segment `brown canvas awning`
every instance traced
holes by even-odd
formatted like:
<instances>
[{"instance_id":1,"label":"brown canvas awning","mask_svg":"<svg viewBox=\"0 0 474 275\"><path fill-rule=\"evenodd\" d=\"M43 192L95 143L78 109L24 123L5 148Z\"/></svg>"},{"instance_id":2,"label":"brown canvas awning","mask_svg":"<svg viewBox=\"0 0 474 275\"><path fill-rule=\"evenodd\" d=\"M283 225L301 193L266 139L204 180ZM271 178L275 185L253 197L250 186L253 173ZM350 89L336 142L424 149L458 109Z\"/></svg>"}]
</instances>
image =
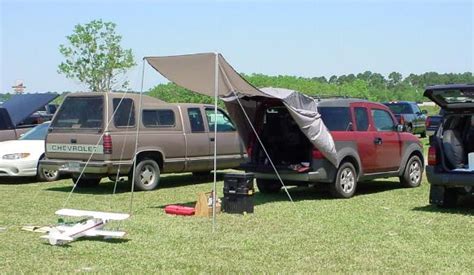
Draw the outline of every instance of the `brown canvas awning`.
<instances>
[{"instance_id":1,"label":"brown canvas awning","mask_svg":"<svg viewBox=\"0 0 474 275\"><path fill-rule=\"evenodd\" d=\"M317 109L317 102L313 99L296 91L278 88L269 88L257 89L240 76L227 62L222 55L214 53L202 53L186 55L157 57L148 57L144 58L152 67L165 77L178 85L195 92L210 96L215 96L215 84L216 68L218 80L217 95L224 100L230 116L236 124L240 135L246 146L248 145L249 137L253 132L245 116L246 113L251 123L255 120L255 111L260 101L265 98L277 99L282 101L301 130L314 146L320 150L325 157L336 166L338 162L334 142L332 136L325 126Z\"/></svg>"}]
</instances>

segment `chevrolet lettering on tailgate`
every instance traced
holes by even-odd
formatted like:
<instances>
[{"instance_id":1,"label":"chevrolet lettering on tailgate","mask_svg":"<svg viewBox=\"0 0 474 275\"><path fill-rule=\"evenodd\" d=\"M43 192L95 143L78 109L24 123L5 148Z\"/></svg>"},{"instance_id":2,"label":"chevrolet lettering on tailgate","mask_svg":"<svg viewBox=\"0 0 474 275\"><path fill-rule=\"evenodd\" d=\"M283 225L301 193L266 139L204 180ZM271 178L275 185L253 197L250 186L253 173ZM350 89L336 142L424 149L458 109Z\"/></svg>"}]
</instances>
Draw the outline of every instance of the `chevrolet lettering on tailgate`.
<instances>
[{"instance_id":1,"label":"chevrolet lettering on tailgate","mask_svg":"<svg viewBox=\"0 0 474 275\"><path fill-rule=\"evenodd\" d=\"M47 144L47 152L62 153L88 153L103 154L103 146L101 145L95 145L73 144L66 144L50 143L52 144Z\"/></svg>"}]
</instances>

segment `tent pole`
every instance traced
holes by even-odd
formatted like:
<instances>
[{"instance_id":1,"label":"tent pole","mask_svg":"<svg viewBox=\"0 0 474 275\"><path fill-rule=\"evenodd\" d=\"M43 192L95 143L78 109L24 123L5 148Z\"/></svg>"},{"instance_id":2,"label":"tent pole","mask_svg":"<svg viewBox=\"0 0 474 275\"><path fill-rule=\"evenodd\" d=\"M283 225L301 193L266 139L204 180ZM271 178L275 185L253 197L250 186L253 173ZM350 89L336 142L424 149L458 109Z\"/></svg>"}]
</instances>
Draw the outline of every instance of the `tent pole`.
<instances>
[{"instance_id":1,"label":"tent pole","mask_svg":"<svg viewBox=\"0 0 474 275\"><path fill-rule=\"evenodd\" d=\"M137 156L138 147L139 131L141 119L142 103L142 97L144 86L145 63L145 58L143 59L142 68L142 75L139 100L138 114L138 118L136 124L137 130L136 128L135 142L134 159L132 168L131 193L129 208L129 212L131 216L133 209L133 199L135 180L136 176Z\"/></svg>"},{"instance_id":2,"label":"tent pole","mask_svg":"<svg viewBox=\"0 0 474 275\"><path fill-rule=\"evenodd\" d=\"M218 59L218 54L216 51L215 56L215 67L214 98L215 96L214 103L214 156L213 161L214 161L213 165L214 169L213 181L212 202L212 232L215 232L216 216L216 187L217 175L216 177L217 169L217 114L218 92L218 72L219 68Z\"/></svg>"}]
</instances>

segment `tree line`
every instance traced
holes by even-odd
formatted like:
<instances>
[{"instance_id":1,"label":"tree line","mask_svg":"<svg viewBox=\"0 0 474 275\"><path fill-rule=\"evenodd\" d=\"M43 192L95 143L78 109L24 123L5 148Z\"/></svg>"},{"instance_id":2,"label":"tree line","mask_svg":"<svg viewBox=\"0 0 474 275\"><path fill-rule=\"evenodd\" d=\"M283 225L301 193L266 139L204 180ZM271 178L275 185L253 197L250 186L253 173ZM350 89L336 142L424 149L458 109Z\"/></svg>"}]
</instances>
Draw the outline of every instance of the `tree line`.
<instances>
[{"instance_id":1,"label":"tree line","mask_svg":"<svg viewBox=\"0 0 474 275\"><path fill-rule=\"evenodd\" d=\"M257 88L270 87L276 87L296 90L308 95L318 97L341 96L362 98L379 102L399 100L414 101L418 102L428 100L423 97L424 88L431 85L455 83L474 83L474 76L472 72L458 73L446 73L428 72L418 75L413 73L404 78L400 72L392 72L386 77L379 73L375 73L368 71L362 73L343 75L338 76L334 75L328 78L323 76L319 77L303 77L283 75L275 76L270 76L262 74L241 74L245 79ZM195 93L180 87L172 83L158 85L148 91L149 95L168 102L213 103L213 98Z\"/></svg>"}]
</instances>

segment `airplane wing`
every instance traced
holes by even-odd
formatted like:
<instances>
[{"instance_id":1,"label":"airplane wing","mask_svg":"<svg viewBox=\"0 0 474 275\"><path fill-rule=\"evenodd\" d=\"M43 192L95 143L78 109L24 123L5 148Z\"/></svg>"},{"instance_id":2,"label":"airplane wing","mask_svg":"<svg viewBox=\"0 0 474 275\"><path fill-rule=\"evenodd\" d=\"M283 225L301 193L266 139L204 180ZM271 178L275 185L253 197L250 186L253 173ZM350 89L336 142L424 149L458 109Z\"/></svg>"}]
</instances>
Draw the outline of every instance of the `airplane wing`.
<instances>
[{"instance_id":1,"label":"airplane wing","mask_svg":"<svg viewBox=\"0 0 474 275\"><path fill-rule=\"evenodd\" d=\"M84 234L87 236L96 236L115 237L122 237L124 236L126 232L120 231L113 231L103 230L99 230L91 229L93 230L89 230Z\"/></svg>"},{"instance_id":2,"label":"airplane wing","mask_svg":"<svg viewBox=\"0 0 474 275\"><path fill-rule=\"evenodd\" d=\"M130 214L118 213L103 212L93 211L81 210L71 209L61 209L57 211L56 210L55 214L63 216L82 217L90 217L108 220L124 220L130 217Z\"/></svg>"}]
</instances>

